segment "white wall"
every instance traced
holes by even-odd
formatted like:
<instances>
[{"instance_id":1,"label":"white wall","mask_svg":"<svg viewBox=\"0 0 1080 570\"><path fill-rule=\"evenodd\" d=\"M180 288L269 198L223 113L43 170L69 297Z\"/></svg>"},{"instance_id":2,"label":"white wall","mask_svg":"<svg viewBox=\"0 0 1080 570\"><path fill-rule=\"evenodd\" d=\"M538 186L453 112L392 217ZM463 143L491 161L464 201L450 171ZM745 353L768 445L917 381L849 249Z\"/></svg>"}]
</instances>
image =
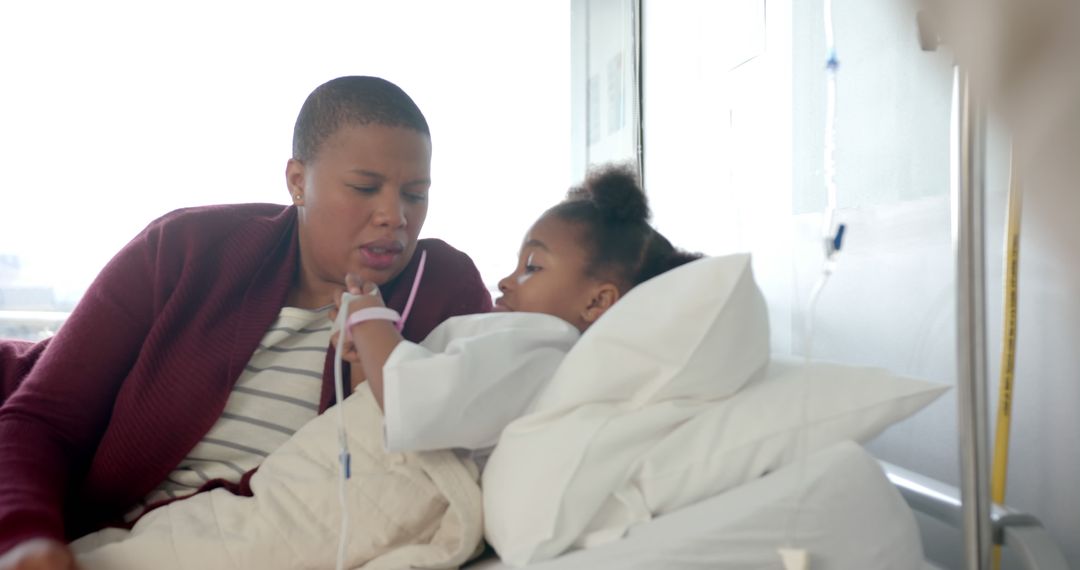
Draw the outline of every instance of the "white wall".
<instances>
[{"instance_id":1,"label":"white wall","mask_svg":"<svg viewBox=\"0 0 1080 570\"><path fill-rule=\"evenodd\" d=\"M754 251L754 269L769 300L774 346L783 353L791 349L792 256L791 129L792 96L790 62L791 40L791 7L782 2L743 1L718 3L707 0L680 0L644 3L644 63L645 187L653 207L655 226L678 246L708 253ZM728 37L732 29L757 30L744 35L745 42L731 42Z\"/></svg>"},{"instance_id":2,"label":"white wall","mask_svg":"<svg viewBox=\"0 0 1080 570\"><path fill-rule=\"evenodd\" d=\"M1080 402L1080 249L1080 227L1075 218L1080 209L1080 166L1075 153L1062 168L1072 171L1058 174L1066 178L1044 178L1046 170L1033 171L1026 179L1021 245L1018 347L1008 499L1009 504L1035 514L1048 526L1065 549L1071 567L1080 568L1080 414L1076 408ZM1001 278L994 278L989 282L991 336L996 342L1000 335L1001 311ZM1003 200L999 193L992 217L991 243L1001 243ZM997 259L988 267L994 276L1000 275L1001 261ZM996 376L999 364L992 358L991 371Z\"/></svg>"},{"instance_id":3,"label":"white wall","mask_svg":"<svg viewBox=\"0 0 1080 570\"><path fill-rule=\"evenodd\" d=\"M807 296L821 269L820 214L825 202L822 162L825 81L821 2L786 2L679 0L645 4L645 103L646 181L659 227L678 245L713 253L752 250L756 275L769 301L774 354L802 354ZM837 270L819 302L813 351L816 358L885 367L898 373L955 384L955 287L948 190L951 63L947 55L919 52L910 5L900 2L841 2L836 5L837 40L840 57L838 147L839 217L849 228ZM1019 349L1008 504L1038 516L1064 547L1072 564L1080 567L1080 416L1080 297L1080 226L1072 217L1080 208L1080 193L1074 190L1029 194L1022 245ZM958 473L955 395L949 394L913 418L894 427L868 447L880 457L955 485ZM988 276L990 368L995 399L1001 319L1001 245L1008 152L1002 136L991 138L988 207ZM732 50L748 47L721 39L734 19L742 30L754 25L753 12L764 3L765 50L759 56L732 70Z\"/></svg>"},{"instance_id":4,"label":"white wall","mask_svg":"<svg viewBox=\"0 0 1080 570\"><path fill-rule=\"evenodd\" d=\"M819 301L815 324L814 354L817 358L886 367L895 372L947 383L955 382L955 280L950 224L949 179L949 145L952 72L947 55L921 53L915 40L914 20L900 3L838 3L835 18L839 59L837 148L838 220L848 225L844 249L838 259L838 267ZM797 237L796 278L798 300L792 326L801 331L809 287L820 273L820 255L816 255L820 213L824 206L823 155L825 56L820 2L798 2L795 9L793 58L794 104L793 220ZM958 468L954 393L949 393L914 419L899 425L883 436L872 448L889 460L945 481L956 481Z\"/></svg>"}]
</instances>

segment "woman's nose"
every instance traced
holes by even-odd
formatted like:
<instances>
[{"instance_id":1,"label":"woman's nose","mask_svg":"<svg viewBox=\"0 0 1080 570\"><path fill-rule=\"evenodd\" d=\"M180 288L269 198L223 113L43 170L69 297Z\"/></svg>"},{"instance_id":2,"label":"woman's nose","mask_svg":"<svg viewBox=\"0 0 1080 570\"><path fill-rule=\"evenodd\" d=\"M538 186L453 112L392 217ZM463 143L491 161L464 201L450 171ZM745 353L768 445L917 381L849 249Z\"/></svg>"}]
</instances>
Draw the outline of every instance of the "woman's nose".
<instances>
[{"instance_id":1,"label":"woman's nose","mask_svg":"<svg viewBox=\"0 0 1080 570\"><path fill-rule=\"evenodd\" d=\"M396 228L407 226L407 219L405 211L405 205L398 192L387 189L380 193L381 195L376 207L376 221L378 225L384 225Z\"/></svg>"}]
</instances>

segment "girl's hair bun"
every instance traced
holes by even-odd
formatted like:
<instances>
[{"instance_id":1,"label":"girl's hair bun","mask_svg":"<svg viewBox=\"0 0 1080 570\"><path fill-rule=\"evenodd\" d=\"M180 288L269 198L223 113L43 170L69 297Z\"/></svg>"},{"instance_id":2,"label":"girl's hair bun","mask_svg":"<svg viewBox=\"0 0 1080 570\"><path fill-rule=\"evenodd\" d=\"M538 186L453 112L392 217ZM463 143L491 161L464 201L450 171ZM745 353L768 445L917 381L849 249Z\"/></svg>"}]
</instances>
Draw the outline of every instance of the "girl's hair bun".
<instances>
[{"instance_id":1,"label":"girl's hair bun","mask_svg":"<svg viewBox=\"0 0 1080 570\"><path fill-rule=\"evenodd\" d=\"M641 187L636 171L629 165L610 165L591 171L582 187L571 190L570 198L587 198L594 202L602 219L610 223L645 224L650 216L647 199Z\"/></svg>"},{"instance_id":2,"label":"girl's hair bun","mask_svg":"<svg viewBox=\"0 0 1080 570\"><path fill-rule=\"evenodd\" d=\"M650 213L647 200L635 168L629 165L611 165L592 170L582 185L571 189L566 200L548 210L545 216L550 215L581 225L584 246L588 253L587 275L612 280L623 293L640 283L662 273L701 257L677 249L648 223Z\"/></svg>"}]
</instances>

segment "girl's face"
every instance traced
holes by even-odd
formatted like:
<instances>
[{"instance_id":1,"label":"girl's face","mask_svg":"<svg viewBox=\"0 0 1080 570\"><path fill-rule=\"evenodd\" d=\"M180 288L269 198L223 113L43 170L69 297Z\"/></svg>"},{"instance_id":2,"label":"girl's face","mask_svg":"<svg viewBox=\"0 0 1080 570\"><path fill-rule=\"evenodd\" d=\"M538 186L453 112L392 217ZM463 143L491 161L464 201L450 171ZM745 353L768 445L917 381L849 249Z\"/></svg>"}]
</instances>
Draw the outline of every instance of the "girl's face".
<instances>
[{"instance_id":1,"label":"girl's face","mask_svg":"<svg viewBox=\"0 0 1080 570\"><path fill-rule=\"evenodd\" d=\"M428 136L409 129L371 124L342 127L323 142L315 158L305 163L290 159L287 171L287 180L293 202L298 206L301 258L304 282L321 289L339 287L347 273L356 273L365 280L383 284L399 274L411 259L427 212L430 181L431 144Z\"/></svg>"},{"instance_id":2,"label":"girl's face","mask_svg":"<svg viewBox=\"0 0 1080 570\"><path fill-rule=\"evenodd\" d=\"M549 214L538 220L526 235L519 256L518 264L514 272L499 282L499 288L503 295L495 301L495 311L510 311L544 313L561 318L583 331L618 298L618 291L614 286L587 276L588 253L581 245L583 237L581 227Z\"/></svg>"}]
</instances>

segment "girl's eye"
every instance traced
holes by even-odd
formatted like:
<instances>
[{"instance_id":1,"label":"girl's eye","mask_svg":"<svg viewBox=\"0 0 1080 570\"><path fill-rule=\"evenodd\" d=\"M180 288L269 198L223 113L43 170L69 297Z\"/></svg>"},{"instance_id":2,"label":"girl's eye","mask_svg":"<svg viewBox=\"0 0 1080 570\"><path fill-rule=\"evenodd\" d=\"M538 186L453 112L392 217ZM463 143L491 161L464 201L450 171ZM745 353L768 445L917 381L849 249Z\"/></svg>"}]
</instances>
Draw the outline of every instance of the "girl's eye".
<instances>
[{"instance_id":1,"label":"girl's eye","mask_svg":"<svg viewBox=\"0 0 1080 570\"><path fill-rule=\"evenodd\" d=\"M372 195L378 193L378 187L369 187L353 186L349 186L354 190L363 194L368 195Z\"/></svg>"},{"instance_id":2,"label":"girl's eye","mask_svg":"<svg viewBox=\"0 0 1080 570\"><path fill-rule=\"evenodd\" d=\"M534 264L534 255L530 254L525 260L524 271L526 275L534 273L542 269L542 268Z\"/></svg>"},{"instance_id":3,"label":"girl's eye","mask_svg":"<svg viewBox=\"0 0 1080 570\"><path fill-rule=\"evenodd\" d=\"M412 193L404 193L404 198L407 202L414 203L421 203L426 202L427 198L426 194Z\"/></svg>"}]
</instances>

